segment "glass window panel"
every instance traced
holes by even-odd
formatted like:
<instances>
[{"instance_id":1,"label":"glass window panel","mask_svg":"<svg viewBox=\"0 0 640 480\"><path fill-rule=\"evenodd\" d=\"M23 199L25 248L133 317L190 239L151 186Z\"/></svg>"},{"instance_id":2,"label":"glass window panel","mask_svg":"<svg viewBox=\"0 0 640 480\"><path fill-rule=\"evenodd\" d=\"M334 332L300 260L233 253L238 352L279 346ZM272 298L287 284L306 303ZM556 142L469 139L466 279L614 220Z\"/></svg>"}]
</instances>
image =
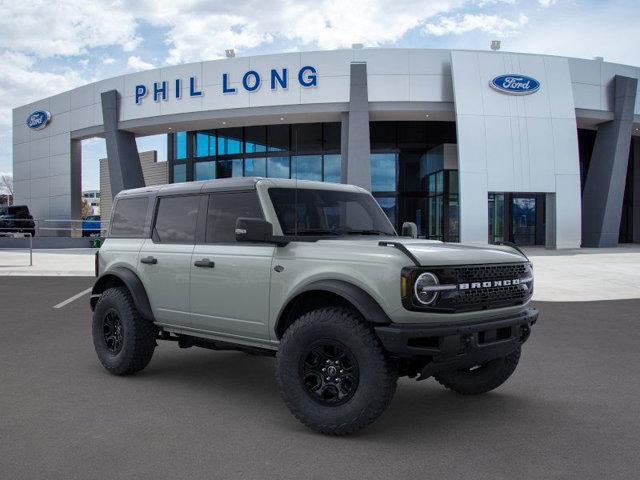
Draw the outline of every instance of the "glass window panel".
<instances>
[{"instance_id":1,"label":"glass window panel","mask_svg":"<svg viewBox=\"0 0 640 480\"><path fill-rule=\"evenodd\" d=\"M245 153L254 153L265 152L267 148L267 144L266 140L267 132L266 126L253 126L249 127L245 127Z\"/></svg>"},{"instance_id":2,"label":"glass window panel","mask_svg":"<svg viewBox=\"0 0 640 480\"><path fill-rule=\"evenodd\" d=\"M198 181L201 180L208 180L216 178L216 161L209 161L207 162L198 162L194 164L194 180Z\"/></svg>"},{"instance_id":3,"label":"glass window panel","mask_svg":"<svg viewBox=\"0 0 640 480\"><path fill-rule=\"evenodd\" d=\"M301 153L322 152L322 124L318 123L311 123L309 124L300 124L292 125L292 150Z\"/></svg>"},{"instance_id":4,"label":"glass window panel","mask_svg":"<svg viewBox=\"0 0 640 480\"><path fill-rule=\"evenodd\" d=\"M116 203L111 226L110 236L117 237L125 237L129 238L136 237L142 237L143 233L148 204L148 197L139 197L141 198L120 199Z\"/></svg>"},{"instance_id":5,"label":"glass window panel","mask_svg":"<svg viewBox=\"0 0 640 480\"><path fill-rule=\"evenodd\" d=\"M290 161L289 157L269 157L267 160L267 176L274 178L290 178Z\"/></svg>"},{"instance_id":6,"label":"glass window panel","mask_svg":"<svg viewBox=\"0 0 640 480\"><path fill-rule=\"evenodd\" d=\"M391 192L396 191L396 153L380 153L371 155L371 161L372 191L377 192Z\"/></svg>"},{"instance_id":7,"label":"glass window panel","mask_svg":"<svg viewBox=\"0 0 640 480\"><path fill-rule=\"evenodd\" d=\"M451 195L457 195L459 191L458 180L458 171L454 170L450 170L449 172L448 170L449 178L449 191Z\"/></svg>"},{"instance_id":8,"label":"glass window panel","mask_svg":"<svg viewBox=\"0 0 640 480\"><path fill-rule=\"evenodd\" d=\"M266 177L266 158L262 157L263 158L245 158L245 176L250 177Z\"/></svg>"},{"instance_id":9,"label":"glass window panel","mask_svg":"<svg viewBox=\"0 0 640 480\"><path fill-rule=\"evenodd\" d=\"M311 180L322 181L322 159L321 155L305 155L303 156L292 156L292 178L296 178L302 180Z\"/></svg>"},{"instance_id":10,"label":"glass window panel","mask_svg":"<svg viewBox=\"0 0 640 480\"><path fill-rule=\"evenodd\" d=\"M395 227L396 224L396 197L375 197L378 203L390 221Z\"/></svg>"},{"instance_id":11,"label":"glass window panel","mask_svg":"<svg viewBox=\"0 0 640 480\"><path fill-rule=\"evenodd\" d=\"M234 159L232 160L217 160L216 178L243 177L243 159Z\"/></svg>"},{"instance_id":12,"label":"glass window panel","mask_svg":"<svg viewBox=\"0 0 640 480\"><path fill-rule=\"evenodd\" d=\"M187 132L176 132L174 139L174 158L178 160L185 159L187 156Z\"/></svg>"},{"instance_id":13,"label":"glass window panel","mask_svg":"<svg viewBox=\"0 0 640 480\"><path fill-rule=\"evenodd\" d=\"M236 128L227 128L218 130L218 155L225 155L238 154L242 153L242 127Z\"/></svg>"},{"instance_id":14,"label":"glass window panel","mask_svg":"<svg viewBox=\"0 0 640 480\"><path fill-rule=\"evenodd\" d=\"M336 152L336 153L341 151L341 123L337 122L333 123L327 123L323 124L324 146L324 151L327 152Z\"/></svg>"},{"instance_id":15,"label":"glass window panel","mask_svg":"<svg viewBox=\"0 0 640 480\"><path fill-rule=\"evenodd\" d=\"M444 179L444 173L445 172L441 171L436 173L436 192L437 194L441 194L443 193Z\"/></svg>"},{"instance_id":16,"label":"glass window panel","mask_svg":"<svg viewBox=\"0 0 640 480\"><path fill-rule=\"evenodd\" d=\"M267 125L267 131L268 151L286 151L290 150L289 125Z\"/></svg>"},{"instance_id":17,"label":"glass window panel","mask_svg":"<svg viewBox=\"0 0 640 480\"><path fill-rule=\"evenodd\" d=\"M196 224L200 200L200 196L196 195L191 195L187 196L165 197L160 199L153 234L154 241L162 243L193 243L195 240Z\"/></svg>"},{"instance_id":18,"label":"glass window panel","mask_svg":"<svg viewBox=\"0 0 640 480\"><path fill-rule=\"evenodd\" d=\"M326 182L341 183L341 155L337 154L330 155L324 155L324 181Z\"/></svg>"},{"instance_id":19,"label":"glass window panel","mask_svg":"<svg viewBox=\"0 0 640 480\"><path fill-rule=\"evenodd\" d=\"M428 178L428 191L429 195L434 195L436 192L436 179L435 174L431 174Z\"/></svg>"},{"instance_id":20,"label":"glass window panel","mask_svg":"<svg viewBox=\"0 0 640 480\"><path fill-rule=\"evenodd\" d=\"M211 131L207 131L203 132L196 132L195 137L195 156L198 157L214 156L216 154L215 147L216 149L215 140L215 132Z\"/></svg>"},{"instance_id":21,"label":"glass window panel","mask_svg":"<svg viewBox=\"0 0 640 480\"><path fill-rule=\"evenodd\" d=\"M184 182L187 180L186 169L186 164L182 163L184 164L177 164L173 166L173 182L176 183Z\"/></svg>"},{"instance_id":22,"label":"glass window panel","mask_svg":"<svg viewBox=\"0 0 640 480\"><path fill-rule=\"evenodd\" d=\"M263 218L262 211L257 196L257 192L226 193L214 194L210 196L207 217L207 221L205 241L208 243L236 243L235 231L237 218L241 217L252 218Z\"/></svg>"}]
</instances>

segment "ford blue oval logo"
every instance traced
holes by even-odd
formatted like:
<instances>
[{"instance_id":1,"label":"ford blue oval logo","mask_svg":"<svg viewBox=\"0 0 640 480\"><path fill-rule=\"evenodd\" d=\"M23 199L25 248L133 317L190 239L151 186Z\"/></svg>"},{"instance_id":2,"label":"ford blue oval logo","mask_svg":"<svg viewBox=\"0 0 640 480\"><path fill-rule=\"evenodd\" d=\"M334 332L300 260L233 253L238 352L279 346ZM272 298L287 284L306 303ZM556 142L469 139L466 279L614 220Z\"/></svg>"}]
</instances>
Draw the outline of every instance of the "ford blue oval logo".
<instances>
[{"instance_id":1,"label":"ford blue oval logo","mask_svg":"<svg viewBox=\"0 0 640 480\"><path fill-rule=\"evenodd\" d=\"M515 95L526 95L534 93L540 89L540 82L534 78L518 74L507 74L505 75L501 75L496 77L491 80L490 85L492 88L503 93Z\"/></svg>"},{"instance_id":2,"label":"ford blue oval logo","mask_svg":"<svg viewBox=\"0 0 640 480\"><path fill-rule=\"evenodd\" d=\"M43 110L38 110L29 115L26 121L26 125L31 129L38 130L45 128L49 122L51 118L50 112Z\"/></svg>"}]
</instances>

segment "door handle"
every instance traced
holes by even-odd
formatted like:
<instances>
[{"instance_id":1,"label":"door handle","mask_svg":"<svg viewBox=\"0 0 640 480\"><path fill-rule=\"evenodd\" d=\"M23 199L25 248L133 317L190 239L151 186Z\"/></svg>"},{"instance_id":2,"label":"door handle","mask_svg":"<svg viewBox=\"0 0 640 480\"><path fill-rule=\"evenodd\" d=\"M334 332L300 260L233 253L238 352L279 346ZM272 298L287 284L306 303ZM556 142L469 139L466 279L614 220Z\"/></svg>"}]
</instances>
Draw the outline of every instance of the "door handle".
<instances>
[{"instance_id":1,"label":"door handle","mask_svg":"<svg viewBox=\"0 0 640 480\"><path fill-rule=\"evenodd\" d=\"M214 262L209 260L208 258L203 258L205 259L195 261L193 265L197 267L208 268L214 268L215 264Z\"/></svg>"},{"instance_id":2,"label":"door handle","mask_svg":"<svg viewBox=\"0 0 640 480\"><path fill-rule=\"evenodd\" d=\"M146 264L157 264L157 262L158 262L156 258L151 256L148 256L141 259L140 262Z\"/></svg>"}]
</instances>

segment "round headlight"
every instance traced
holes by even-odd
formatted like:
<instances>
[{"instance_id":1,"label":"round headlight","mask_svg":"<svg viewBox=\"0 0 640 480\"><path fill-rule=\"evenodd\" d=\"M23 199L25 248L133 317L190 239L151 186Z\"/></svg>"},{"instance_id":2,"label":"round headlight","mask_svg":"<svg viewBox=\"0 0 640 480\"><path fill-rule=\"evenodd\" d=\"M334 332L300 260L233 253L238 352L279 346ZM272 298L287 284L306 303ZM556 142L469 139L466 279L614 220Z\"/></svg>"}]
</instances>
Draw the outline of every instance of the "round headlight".
<instances>
[{"instance_id":1,"label":"round headlight","mask_svg":"<svg viewBox=\"0 0 640 480\"><path fill-rule=\"evenodd\" d=\"M430 305L437 299L438 292L429 288L439 285L439 279L433 273L427 272L419 275L414 284L414 294L417 301L423 305Z\"/></svg>"}]
</instances>

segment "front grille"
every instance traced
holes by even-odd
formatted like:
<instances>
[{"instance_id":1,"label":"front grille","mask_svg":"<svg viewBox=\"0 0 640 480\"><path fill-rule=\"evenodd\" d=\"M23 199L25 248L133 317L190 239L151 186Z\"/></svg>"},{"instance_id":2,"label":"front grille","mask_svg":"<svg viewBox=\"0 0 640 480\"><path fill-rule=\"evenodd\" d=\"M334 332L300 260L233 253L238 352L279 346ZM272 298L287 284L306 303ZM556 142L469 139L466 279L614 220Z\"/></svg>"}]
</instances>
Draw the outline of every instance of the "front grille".
<instances>
[{"instance_id":1,"label":"front grille","mask_svg":"<svg viewBox=\"0 0 640 480\"><path fill-rule=\"evenodd\" d=\"M475 282L489 280L497 280L519 278L526 276L528 265L523 263L524 264L491 265L478 265L457 267L453 267L451 274L457 279L458 283L467 282Z\"/></svg>"},{"instance_id":2,"label":"front grille","mask_svg":"<svg viewBox=\"0 0 640 480\"><path fill-rule=\"evenodd\" d=\"M446 312L456 312L489 309L524 304L530 299L533 292L532 270L530 263L517 263L513 264L499 264L471 265L444 267L424 267L424 271L430 271L436 274L441 284L446 285L467 285L467 288L441 292L430 309ZM518 279L521 283L515 285L472 287L487 282L503 281ZM413 306L419 308L418 304Z\"/></svg>"}]
</instances>

